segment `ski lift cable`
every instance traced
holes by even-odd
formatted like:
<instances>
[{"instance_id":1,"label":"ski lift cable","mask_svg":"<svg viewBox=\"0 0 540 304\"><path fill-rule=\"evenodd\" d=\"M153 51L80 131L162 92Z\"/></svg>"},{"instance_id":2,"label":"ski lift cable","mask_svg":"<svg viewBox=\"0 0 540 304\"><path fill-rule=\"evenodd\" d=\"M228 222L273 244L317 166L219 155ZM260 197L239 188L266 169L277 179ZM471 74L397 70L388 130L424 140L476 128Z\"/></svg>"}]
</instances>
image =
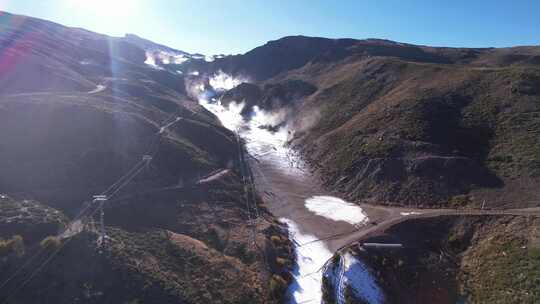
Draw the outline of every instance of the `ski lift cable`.
<instances>
[{"instance_id":1,"label":"ski lift cable","mask_svg":"<svg viewBox=\"0 0 540 304\"><path fill-rule=\"evenodd\" d=\"M39 250L29 259L20 267L19 267L17 271L16 271L9 277L0 285L0 290L6 286L10 282L20 273L21 273L23 269L27 267L29 265L39 256L44 252L43 248Z\"/></svg>"},{"instance_id":2,"label":"ski lift cable","mask_svg":"<svg viewBox=\"0 0 540 304\"><path fill-rule=\"evenodd\" d=\"M137 171L132 174L132 176L127 179L124 183L117 187L117 189L112 193L108 196L109 199L115 195L117 193L139 174L142 170L146 168L145 166L140 167Z\"/></svg>"},{"instance_id":3,"label":"ski lift cable","mask_svg":"<svg viewBox=\"0 0 540 304\"><path fill-rule=\"evenodd\" d=\"M102 195L106 195L108 192L113 190L118 184L122 183L124 179L130 175L131 173L137 169L137 167L143 163L143 160L141 160L135 164L128 172L123 175L113 184L111 186L101 193Z\"/></svg>"},{"instance_id":4,"label":"ski lift cable","mask_svg":"<svg viewBox=\"0 0 540 304\"><path fill-rule=\"evenodd\" d=\"M68 238L66 242L61 246L40 266L12 293L9 295L3 303L8 303L8 300L13 296L37 275L41 269L43 269L52 259L68 242L72 240L72 238ZM143 166L136 171L132 173L130 177L126 180L109 196L102 194L98 196L105 196L107 200L108 198L113 196L121 189L126 185L146 167ZM1 285L3 287L19 274L22 270L44 251L43 247L38 253L37 253L21 267ZM83 214L95 204L89 204L80 212L79 217L82 217ZM92 217L97 211L102 210L101 208L97 208L88 216ZM103 201L99 204L102 208L104 202ZM104 227L103 225L100 231L103 231Z\"/></svg>"},{"instance_id":5,"label":"ski lift cable","mask_svg":"<svg viewBox=\"0 0 540 304\"><path fill-rule=\"evenodd\" d=\"M110 191L114 191L107 197L111 197L124 187L145 168L144 166L137 169L143 163L148 163L148 159L143 159L136 164L126 173L101 194L105 196ZM66 244L72 240L72 238L67 238L69 239L65 242L40 266L13 292L7 297L3 303L8 303L9 299L13 296L37 275L41 269L43 269L58 253ZM20 273L25 268L33 262L45 250L42 248L22 265L22 266L5 281L0 286L0 290L4 287ZM86 211L90 209L93 205L87 201L88 205L82 209L79 213L67 226L83 217ZM165 126L160 128L161 131L171 126L182 119L179 116L174 121L168 122ZM156 146L159 142L160 136L158 136L156 140L152 143L150 151L155 155L155 151L153 151L152 146ZM101 208L98 208L89 215L91 217ZM174 115L176 113L172 113L166 121L170 120ZM103 203L99 204L102 208ZM161 135L161 132L157 134ZM116 190L112 190L116 187Z\"/></svg>"},{"instance_id":6,"label":"ski lift cable","mask_svg":"<svg viewBox=\"0 0 540 304\"><path fill-rule=\"evenodd\" d=\"M74 238L69 238L58 247L39 267L35 269L25 281L11 293L6 297L2 303L3 304L8 304L10 299L14 296L23 288L49 263L53 260L53 258Z\"/></svg>"},{"instance_id":7,"label":"ski lift cable","mask_svg":"<svg viewBox=\"0 0 540 304\"><path fill-rule=\"evenodd\" d=\"M0 285L0 290L6 286L10 282L18 275L22 272L22 270L31 264L37 257L41 255L45 250L46 249L42 248L36 252L33 256L26 260L26 262L21 266L10 276L1 284ZM91 203L81 210L77 216L71 221L67 224L65 229L60 233L57 235L61 235L70 228L67 228L74 222L78 220L83 217L84 213L91 207ZM88 200L87 202L84 203L88 203Z\"/></svg>"},{"instance_id":8,"label":"ski lift cable","mask_svg":"<svg viewBox=\"0 0 540 304\"><path fill-rule=\"evenodd\" d=\"M248 216L248 223L251 227L251 235L253 244L257 247L256 238L256 232L255 221L251 213L250 207L250 203L249 188L246 181L246 169L245 164L244 151L239 134L237 129L236 135L239 151L240 170L241 172L244 189L246 204L246 209Z\"/></svg>"},{"instance_id":9,"label":"ski lift cable","mask_svg":"<svg viewBox=\"0 0 540 304\"><path fill-rule=\"evenodd\" d=\"M242 178L242 182L244 189L244 193L246 204L246 209L248 217L248 223L251 223L251 213L249 209L249 205L247 191L246 180L244 172L244 169L242 155L242 148L239 135L238 134L238 129L236 133L237 144L239 151L238 160L239 158L240 173Z\"/></svg>"},{"instance_id":10,"label":"ski lift cable","mask_svg":"<svg viewBox=\"0 0 540 304\"><path fill-rule=\"evenodd\" d=\"M145 162L144 158L143 160L139 161L134 167L120 178L117 182L112 185L106 190L102 193L104 194L108 193L107 192L112 190L117 184L122 182L122 179L129 175L132 171L136 170L136 167L141 164ZM161 137L159 132L155 135L157 135L154 140L151 144L145 155L153 155L156 153L155 149L158 145ZM161 129L170 127L173 124L177 122L182 119L178 115L175 120L171 122L169 122L161 127L160 126L160 131ZM165 121L165 122L169 121L172 117L174 117L176 113L172 113Z\"/></svg>"}]
</instances>

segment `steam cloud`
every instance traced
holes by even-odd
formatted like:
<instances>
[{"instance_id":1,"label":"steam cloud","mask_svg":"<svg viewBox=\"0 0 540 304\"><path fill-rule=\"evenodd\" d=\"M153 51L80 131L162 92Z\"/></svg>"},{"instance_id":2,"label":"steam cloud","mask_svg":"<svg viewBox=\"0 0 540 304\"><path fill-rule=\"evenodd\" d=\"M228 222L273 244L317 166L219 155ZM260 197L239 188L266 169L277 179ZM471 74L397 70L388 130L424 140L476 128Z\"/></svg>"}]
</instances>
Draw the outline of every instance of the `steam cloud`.
<instances>
[{"instance_id":1,"label":"steam cloud","mask_svg":"<svg viewBox=\"0 0 540 304\"><path fill-rule=\"evenodd\" d=\"M316 115L311 115L311 119L293 123L290 118L292 113L290 108L282 108L273 111L269 111L262 109L258 106L254 106L250 111L243 111L247 104L242 101L232 101L227 104L222 104L220 100L215 98L221 92L232 89L242 83L250 81L248 77L242 76L235 77L220 70L207 79L203 77L193 77L186 80L186 89L190 96L198 100L201 105L218 117L224 126L233 131L238 131L242 134L249 137L254 136L277 147L284 147L294 134L294 130L298 127L307 127L315 122L317 118ZM246 112L251 113L249 116L244 115Z\"/></svg>"},{"instance_id":2,"label":"steam cloud","mask_svg":"<svg viewBox=\"0 0 540 304\"><path fill-rule=\"evenodd\" d=\"M232 89L242 83L251 81L246 77L235 77L231 75L225 73L221 70L220 70L212 76L209 80L209 84L216 90L223 91Z\"/></svg>"}]
</instances>

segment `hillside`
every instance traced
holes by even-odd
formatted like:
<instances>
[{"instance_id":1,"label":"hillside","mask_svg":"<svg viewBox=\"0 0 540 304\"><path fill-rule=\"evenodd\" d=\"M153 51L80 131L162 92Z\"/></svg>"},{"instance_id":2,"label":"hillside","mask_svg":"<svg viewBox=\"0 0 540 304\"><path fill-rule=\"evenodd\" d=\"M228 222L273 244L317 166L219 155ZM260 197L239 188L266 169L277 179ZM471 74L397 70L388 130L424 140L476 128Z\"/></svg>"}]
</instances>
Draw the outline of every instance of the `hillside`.
<instances>
[{"instance_id":1,"label":"hillside","mask_svg":"<svg viewBox=\"0 0 540 304\"><path fill-rule=\"evenodd\" d=\"M148 52L125 38L115 38L38 19L0 12L0 187L2 212L0 218L0 300L12 303L246 303L269 302L273 296L269 291L270 271L265 263L268 241L274 228L271 216L256 227L248 226L241 175L238 169L238 145L233 133L221 126L218 119L187 95L183 76L145 63ZM97 247L99 214L90 203L93 195L104 193L114 183L116 189L104 207L106 231L110 239L105 247ZM222 172L219 179L202 179L217 172ZM146 154L153 157L144 166L140 165ZM137 172L129 180L124 178L128 172ZM85 229L77 231L81 220ZM68 228L69 233L58 234Z\"/></svg>"},{"instance_id":2,"label":"hillside","mask_svg":"<svg viewBox=\"0 0 540 304\"><path fill-rule=\"evenodd\" d=\"M375 236L365 239L364 242L400 242L405 248L394 250L382 250L373 249L363 250L353 249L353 252L374 269L378 280L388 297L389 303L455 303L463 300L469 303L536 303L540 291L536 283L540 270L539 232L540 224L538 217L511 216L494 216L486 217L468 216L462 217L442 216L437 218L410 220L396 225Z\"/></svg>"},{"instance_id":3,"label":"hillside","mask_svg":"<svg viewBox=\"0 0 540 304\"><path fill-rule=\"evenodd\" d=\"M489 48L479 49L427 47L374 39L363 40L315 38L296 36L272 41L243 55L225 57L210 63L207 68L254 80L251 88L239 86L224 95L224 101L245 101L250 105L258 105L268 110L287 109L286 122L294 133L292 144L298 148L323 178L328 187L353 200L361 200L377 203L428 206L468 206L511 207L538 206L540 194L537 190L540 180L540 115L540 47ZM297 94L298 88L315 88L301 91ZM261 96L258 103L253 101Z\"/></svg>"}]
</instances>

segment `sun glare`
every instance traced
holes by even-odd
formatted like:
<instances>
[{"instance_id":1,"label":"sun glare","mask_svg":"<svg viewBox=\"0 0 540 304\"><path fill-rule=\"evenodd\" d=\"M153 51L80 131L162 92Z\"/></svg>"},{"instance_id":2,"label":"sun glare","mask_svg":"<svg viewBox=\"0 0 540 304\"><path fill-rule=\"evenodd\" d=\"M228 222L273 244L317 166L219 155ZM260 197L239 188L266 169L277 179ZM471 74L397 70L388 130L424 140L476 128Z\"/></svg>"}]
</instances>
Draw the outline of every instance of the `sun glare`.
<instances>
[{"instance_id":1,"label":"sun glare","mask_svg":"<svg viewBox=\"0 0 540 304\"><path fill-rule=\"evenodd\" d=\"M106 17L126 17L134 14L139 6L139 0L66 0L68 5L70 9L86 11L89 14Z\"/></svg>"}]
</instances>

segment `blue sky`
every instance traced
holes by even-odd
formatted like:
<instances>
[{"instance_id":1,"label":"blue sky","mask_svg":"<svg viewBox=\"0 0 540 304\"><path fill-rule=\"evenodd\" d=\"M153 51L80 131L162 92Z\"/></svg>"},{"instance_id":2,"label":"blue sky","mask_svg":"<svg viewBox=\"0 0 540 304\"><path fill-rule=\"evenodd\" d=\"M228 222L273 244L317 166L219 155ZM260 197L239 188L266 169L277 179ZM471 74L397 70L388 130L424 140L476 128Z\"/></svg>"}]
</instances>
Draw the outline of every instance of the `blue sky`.
<instances>
[{"instance_id":1,"label":"blue sky","mask_svg":"<svg viewBox=\"0 0 540 304\"><path fill-rule=\"evenodd\" d=\"M382 38L411 43L439 46L496 47L506 46L540 44L540 1L460 0L447 1L393 0L344 0L340 1L298 0L190 0L0 0L0 10L43 18L67 25L81 27L94 31L120 37L127 33L133 33L160 43L189 52L199 52L204 54L233 53L243 53L268 41L289 35L304 35L337 38Z\"/></svg>"}]
</instances>

